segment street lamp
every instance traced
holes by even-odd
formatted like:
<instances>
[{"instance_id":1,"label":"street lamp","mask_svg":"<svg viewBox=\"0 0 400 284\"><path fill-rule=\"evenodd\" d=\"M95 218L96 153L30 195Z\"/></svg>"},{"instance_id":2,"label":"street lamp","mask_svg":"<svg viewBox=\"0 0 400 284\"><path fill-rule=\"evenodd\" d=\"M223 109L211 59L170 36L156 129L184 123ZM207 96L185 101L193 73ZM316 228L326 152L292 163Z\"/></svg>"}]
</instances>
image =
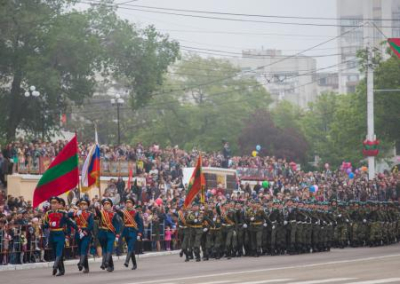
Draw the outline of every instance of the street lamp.
<instances>
[{"instance_id":1,"label":"street lamp","mask_svg":"<svg viewBox=\"0 0 400 284\"><path fill-rule=\"evenodd\" d=\"M124 98L123 100L119 94L116 94L114 99L113 97L111 100L111 102L112 106L116 106L117 110L117 116L118 134L118 147L120 144L120 107L125 103Z\"/></svg>"},{"instance_id":2,"label":"street lamp","mask_svg":"<svg viewBox=\"0 0 400 284\"><path fill-rule=\"evenodd\" d=\"M30 86L29 90L24 93L25 97L30 97L32 95L34 97L38 97L40 96L40 92L38 91L36 91L36 87L34 86Z\"/></svg>"}]
</instances>

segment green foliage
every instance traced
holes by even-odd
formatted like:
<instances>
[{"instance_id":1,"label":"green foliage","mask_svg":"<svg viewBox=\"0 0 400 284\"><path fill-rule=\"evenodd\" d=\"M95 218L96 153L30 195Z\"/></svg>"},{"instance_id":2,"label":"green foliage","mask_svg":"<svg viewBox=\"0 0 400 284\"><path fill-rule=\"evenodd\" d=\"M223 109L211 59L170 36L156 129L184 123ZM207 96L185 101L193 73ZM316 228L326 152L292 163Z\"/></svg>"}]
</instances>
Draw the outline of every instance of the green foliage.
<instances>
[{"instance_id":1,"label":"green foliage","mask_svg":"<svg viewBox=\"0 0 400 284\"><path fill-rule=\"evenodd\" d=\"M59 115L64 113L69 105L81 105L83 101L93 95L100 73L105 81L123 81L123 86L129 88L132 106L145 104L162 83L162 78L169 64L177 58L179 50L177 43L158 33L151 27L140 30L126 21L118 18L110 0L101 5L94 5L88 10L81 12L72 9L74 1L62 0L41 1L37 0L20 0L18 1L2 1L0 8L0 86L0 135L5 135L9 140L14 139L17 127L32 133L39 132L47 133L51 130L57 130L59 126ZM31 97L25 99L24 94L32 84L41 94L40 99Z\"/></svg>"},{"instance_id":2,"label":"green foliage","mask_svg":"<svg viewBox=\"0 0 400 284\"><path fill-rule=\"evenodd\" d=\"M237 150L237 139L244 121L257 108L267 109L272 100L269 95L261 85L251 78L242 78L236 75L239 71L226 61L212 58L205 59L192 55L179 62L174 69L174 74L170 75L160 94L154 97L147 107L139 112L139 121L145 121L141 128L132 134L132 142L141 141L145 143L158 142L164 146L169 145L178 145L182 148L189 149L195 147L210 151L221 149L221 140L225 139L231 142L233 151Z\"/></svg>"}]
</instances>

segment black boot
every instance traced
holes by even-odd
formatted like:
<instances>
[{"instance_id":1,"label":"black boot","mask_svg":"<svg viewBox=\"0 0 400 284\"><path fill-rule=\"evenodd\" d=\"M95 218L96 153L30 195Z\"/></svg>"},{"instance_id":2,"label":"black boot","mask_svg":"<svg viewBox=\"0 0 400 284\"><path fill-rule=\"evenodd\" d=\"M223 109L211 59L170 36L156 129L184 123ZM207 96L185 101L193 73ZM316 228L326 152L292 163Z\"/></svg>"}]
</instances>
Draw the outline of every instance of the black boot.
<instances>
[{"instance_id":1,"label":"black boot","mask_svg":"<svg viewBox=\"0 0 400 284\"><path fill-rule=\"evenodd\" d=\"M215 256L216 260L219 260L221 257L221 255L219 251L218 250L215 252Z\"/></svg>"},{"instance_id":2,"label":"black boot","mask_svg":"<svg viewBox=\"0 0 400 284\"><path fill-rule=\"evenodd\" d=\"M111 253L107 253L107 257L106 261L107 269L108 272L113 272L114 270L114 265L112 255Z\"/></svg>"},{"instance_id":3,"label":"black boot","mask_svg":"<svg viewBox=\"0 0 400 284\"><path fill-rule=\"evenodd\" d=\"M199 252L195 252L196 260L196 262L200 262L201 261L200 254Z\"/></svg>"},{"instance_id":4,"label":"black boot","mask_svg":"<svg viewBox=\"0 0 400 284\"><path fill-rule=\"evenodd\" d=\"M60 265L61 257L56 257L55 261L53 265L53 269L52 274L54 276L56 275L57 271L58 270Z\"/></svg>"},{"instance_id":5,"label":"black boot","mask_svg":"<svg viewBox=\"0 0 400 284\"><path fill-rule=\"evenodd\" d=\"M102 263L100 267L102 270L105 270L106 266L106 256L107 255L103 254L102 259Z\"/></svg>"},{"instance_id":6,"label":"black boot","mask_svg":"<svg viewBox=\"0 0 400 284\"><path fill-rule=\"evenodd\" d=\"M136 270L137 268L137 263L135 255L135 254L134 250L132 253L131 251L131 256L133 265L132 270Z\"/></svg>"},{"instance_id":7,"label":"black boot","mask_svg":"<svg viewBox=\"0 0 400 284\"><path fill-rule=\"evenodd\" d=\"M193 251L190 251L189 254L189 259L194 259L194 256Z\"/></svg>"},{"instance_id":8,"label":"black boot","mask_svg":"<svg viewBox=\"0 0 400 284\"><path fill-rule=\"evenodd\" d=\"M203 255L203 261L208 261L209 260L209 256L207 252L204 252Z\"/></svg>"},{"instance_id":9,"label":"black boot","mask_svg":"<svg viewBox=\"0 0 400 284\"><path fill-rule=\"evenodd\" d=\"M179 254L180 257L183 257L184 251L182 249Z\"/></svg>"},{"instance_id":10,"label":"black boot","mask_svg":"<svg viewBox=\"0 0 400 284\"><path fill-rule=\"evenodd\" d=\"M57 275L56 273L56 276L63 276L65 273L65 269L64 264L62 258L60 261L59 267L59 271Z\"/></svg>"},{"instance_id":11,"label":"black boot","mask_svg":"<svg viewBox=\"0 0 400 284\"><path fill-rule=\"evenodd\" d=\"M88 272L89 274L89 268L88 259L88 255L85 255L84 258L83 266L84 268L83 273L87 274Z\"/></svg>"},{"instance_id":12,"label":"black boot","mask_svg":"<svg viewBox=\"0 0 400 284\"><path fill-rule=\"evenodd\" d=\"M130 251L128 251L126 256L126 260L125 261L124 266L128 268L129 267L129 263L131 256L132 252Z\"/></svg>"},{"instance_id":13,"label":"black boot","mask_svg":"<svg viewBox=\"0 0 400 284\"><path fill-rule=\"evenodd\" d=\"M185 262L189 262L190 261L189 254L186 249L185 251L184 249L185 258Z\"/></svg>"},{"instance_id":14,"label":"black boot","mask_svg":"<svg viewBox=\"0 0 400 284\"><path fill-rule=\"evenodd\" d=\"M86 256L82 255L81 254L80 259L77 265L80 272L81 271L82 271L83 268L84 258Z\"/></svg>"}]
</instances>

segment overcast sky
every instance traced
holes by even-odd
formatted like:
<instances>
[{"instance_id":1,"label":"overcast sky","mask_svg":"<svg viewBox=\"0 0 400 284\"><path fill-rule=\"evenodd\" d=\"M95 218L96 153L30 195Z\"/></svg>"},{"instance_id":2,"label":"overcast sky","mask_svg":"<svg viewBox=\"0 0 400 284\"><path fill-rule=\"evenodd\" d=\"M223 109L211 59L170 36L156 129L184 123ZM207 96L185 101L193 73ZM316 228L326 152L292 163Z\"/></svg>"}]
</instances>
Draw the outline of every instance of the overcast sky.
<instances>
[{"instance_id":1,"label":"overcast sky","mask_svg":"<svg viewBox=\"0 0 400 284\"><path fill-rule=\"evenodd\" d=\"M322 27L243 22L225 21L210 19L203 19L161 14L119 9L119 15L141 25L153 24L159 30L169 34L172 38L177 40L184 46L233 52L232 56L239 56L234 54L244 49L281 49L286 56L301 51L336 36L338 32L336 27ZM203 0L199 1L187 0L139 0L128 3L122 6L135 5L141 5L165 8L170 8L224 12L284 16L321 17L336 18L336 0ZM307 19L255 18L247 17L246 19L252 20L326 24L336 24L335 20L328 21L324 20ZM330 55L338 53L336 40L304 54L306 55ZM337 63L337 56L318 58L318 68L324 67ZM129 0L117 0L116 3L125 3ZM220 16L216 15L203 15L207 16ZM335 71L331 69L326 71ZM132 8L138 7L128 6Z\"/></svg>"}]
</instances>

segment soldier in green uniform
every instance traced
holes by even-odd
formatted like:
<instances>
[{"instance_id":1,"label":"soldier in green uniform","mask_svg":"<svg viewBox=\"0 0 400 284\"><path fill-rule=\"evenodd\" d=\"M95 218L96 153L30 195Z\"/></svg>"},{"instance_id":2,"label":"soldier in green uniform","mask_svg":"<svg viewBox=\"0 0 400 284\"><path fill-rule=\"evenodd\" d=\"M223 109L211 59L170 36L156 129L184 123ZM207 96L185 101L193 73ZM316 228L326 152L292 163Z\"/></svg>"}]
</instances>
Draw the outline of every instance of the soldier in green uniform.
<instances>
[{"instance_id":1,"label":"soldier in green uniform","mask_svg":"<svg viewBox=\"0 0 400 284\"><path fill-rule=\"evenodd\" d=\"M189 254L188 250L190 246L189 247L190 235L190 229L187 224L186 219L187 212L185 208L181 207L176 213L176 214L178 221L178 235L181 242L181 249L180 256L182 257L184 253L185 257L185 260L187 263L189 260Z\"/></svg>"},{"instance_id":2,"label":"soldier in green uniform","mask_svg":"<svg viewBox=\"0 0 400 284\"><path fill-rule=\"evenodd\" d=\"M245 213L243 208L243 204L241 202L237 202L235 206L235 210L237 223L236 230L237 228L237 246L236 248L237 256L240 257L243 255L244 245L245 247L246 236L247 230L247 226L245 218Z\"/></svg>"},{"instance_id":3,"label":"soldier in green uniform","mask_svg":"<svg viewBox=\"0 0 400 284\"><path fill-rule=\"evenodd\" d=\"M229 259L234 255L236 254L234 250L236 249L237 245L237 235L236 231L237 221L237 216L234 209L235 202L225 204L222 208L221 215L223 230L223 231L225 242L225 254L228 259Z\"/></svg>"},{"instance_id":4,"label":"soldier in green uniform","mask_svg":"<svg viewBox=\"0 0 400 284\"><path fill-rule=\"evenodd\" d=\"M199 212L199 204L195 202L192 206L192 210L187 214L186 222L190 228L190 242L189 242L193 247L193 249L195 256L197 262L201 261L200 256L201 236L202 238L203 232L203 226L204 216L203 212Z\"/></svg>"},{"instance_id":5,"label":"soldier in green uniform","mask_svg":"<svg viewBox=\"0 0 400 284\"><path fill-rule=\"evenodd\" d=\"M206 247L207 250L209 255L215 257L216 259L220 259L222 254L221 248L223 240L222 231L222 223L221 216L218 214L217 209L214 205L215 204L211 204L209 207L213 209L208 211L208 218L212 220L207 236Z\"/></svg>"}]
</instances>

